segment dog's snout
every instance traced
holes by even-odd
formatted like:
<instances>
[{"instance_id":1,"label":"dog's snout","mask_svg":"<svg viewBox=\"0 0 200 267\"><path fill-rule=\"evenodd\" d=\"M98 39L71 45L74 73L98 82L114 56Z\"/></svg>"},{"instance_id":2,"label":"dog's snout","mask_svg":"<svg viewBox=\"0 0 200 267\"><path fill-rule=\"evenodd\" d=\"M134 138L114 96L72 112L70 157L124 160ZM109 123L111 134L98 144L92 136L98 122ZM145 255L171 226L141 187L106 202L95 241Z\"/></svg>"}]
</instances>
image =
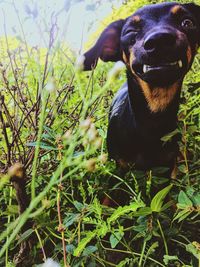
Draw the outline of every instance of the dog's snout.
<instances>
[{"instance_id":1,"label":"dog's snout","mask_svg":"<svg viewBox=\"0 0 200 267\"><path fill-rule=\"evenodd\" d=\"M156 33L152 33L147 36L146 37L144 41L144 49L148 52L153 52L161 49L170 47L174 46L176 42L176 38L175 34L168 32L154 32Z\"/></svg>"}]
</instances>

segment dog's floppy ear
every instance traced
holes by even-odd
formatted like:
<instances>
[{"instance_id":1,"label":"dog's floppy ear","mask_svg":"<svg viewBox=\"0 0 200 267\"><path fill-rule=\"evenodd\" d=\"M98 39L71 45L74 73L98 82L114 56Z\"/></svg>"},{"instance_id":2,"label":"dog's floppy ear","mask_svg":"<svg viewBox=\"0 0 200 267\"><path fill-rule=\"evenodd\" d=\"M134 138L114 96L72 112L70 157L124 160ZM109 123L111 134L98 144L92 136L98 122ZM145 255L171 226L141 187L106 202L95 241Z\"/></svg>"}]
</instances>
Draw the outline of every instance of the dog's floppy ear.
<instances>
[{"instance_id":1,"label":"dog's floppy ear","mask_svg":"<svg viewBox=\"0 0 200 267\"><path fill-rule=\"evenodd\" d=\"M198 24L199 36L199 45L200 43L200 6L193 3L189 3L187 4L183 4L183 5L188 11L192 13L196 20Z\"/></svg>"},{"instance_id":2,"label":"dog's floppy ear","mask_svg":"<svg viewBox=\"0 0 200 267\"><path fill-rule=\"evenodd\" d=\"M101 34L95 45L82 56L84 56L83 69L86 70L91 70L91 69L96 67L98 59L101 58L104 62L111 61L117 61L122 59L122 52L120 46L120 41L121 31L124 24L125 20L119 20L110 24Z\"/></svg>"}]
</instances>

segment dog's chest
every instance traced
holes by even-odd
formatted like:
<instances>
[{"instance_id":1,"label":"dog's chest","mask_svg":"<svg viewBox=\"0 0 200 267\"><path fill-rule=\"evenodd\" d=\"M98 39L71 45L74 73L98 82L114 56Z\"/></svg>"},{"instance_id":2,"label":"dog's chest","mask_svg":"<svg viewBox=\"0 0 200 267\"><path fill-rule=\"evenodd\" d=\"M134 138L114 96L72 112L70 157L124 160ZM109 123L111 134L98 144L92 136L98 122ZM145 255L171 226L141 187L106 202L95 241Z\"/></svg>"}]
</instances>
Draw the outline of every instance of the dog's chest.
<instances>
[{"instance_id":1,"label":"dog's chest","mask_svg":"<svg viewBox=\"0 0 200 267\"><path fill-rule=\"evenodd\" d=\"M165 127L170 128L166 124L167 123L162 120L143 117L141 113L135 115L130 102L128 91L125 84L117 94L113 101L110 112L107 138L107 142L108 150L110 157L116 160L122 159L127 162L134 163L137 168L143 169L148 168L154 166L163 165L167 165L174 157L176 152L176 148L175 141L169 143L164 145L161 139L163 132L166 132Z\"/></svg>"}]
</instances>

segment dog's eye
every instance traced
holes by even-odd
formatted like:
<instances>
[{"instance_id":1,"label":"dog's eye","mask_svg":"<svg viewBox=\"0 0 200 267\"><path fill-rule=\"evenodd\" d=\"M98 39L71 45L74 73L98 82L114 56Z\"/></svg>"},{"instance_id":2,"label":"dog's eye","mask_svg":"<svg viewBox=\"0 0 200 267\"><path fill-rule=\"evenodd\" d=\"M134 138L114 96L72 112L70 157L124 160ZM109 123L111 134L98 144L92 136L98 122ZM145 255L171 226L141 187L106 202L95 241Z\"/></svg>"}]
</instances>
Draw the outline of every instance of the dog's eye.
<instances>
[{"instance_id":1,"label":"dog's eye","mask_svg":"<svg viewBox=\"0 0 200 267\"><path fill-rule=\"evenodd\" d=\"M190 19L185 19L181 22L181 26L187 29L190 29L194 27L194 24L192 20Z\"/></svg>"},{"instance_id":2,"label":"dog's eye","mask_svg":"<svg viewBox=\"0 0 200 267\"><path fill-rule=\"evenodd\" d=\"M134 29L128 29L125 31L125 35L132 33L132 34L136 34L138 32Z\"/></svg>"}]
</instances>

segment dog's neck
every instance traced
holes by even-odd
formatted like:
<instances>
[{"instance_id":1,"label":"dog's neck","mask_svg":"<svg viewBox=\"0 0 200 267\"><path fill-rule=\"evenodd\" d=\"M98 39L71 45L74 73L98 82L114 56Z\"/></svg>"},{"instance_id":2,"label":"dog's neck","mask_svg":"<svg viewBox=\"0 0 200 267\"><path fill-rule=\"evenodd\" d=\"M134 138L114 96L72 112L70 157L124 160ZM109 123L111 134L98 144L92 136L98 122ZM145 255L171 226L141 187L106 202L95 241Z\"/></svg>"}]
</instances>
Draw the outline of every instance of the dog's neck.
<instances>
[{"instance_id":1,"label":"dog's neck","mask_svg":"<svg viewBox=\"0 0 200 267\"><path fill-rule=\"evenodd\" d=\"M163 135L172 131L176 128L177 122L177 115L179 106L180 98L180 93L182 84L182 80L171 87L161 88L152 88L145 83L141 84L142 83L131 74L132 73L127 72L128 86L130 102L137 122L142 128L144 132L147 131L147 134L153 134L157 135L157 131L159 127L163 130L158 131Z\"/></svg>"},{"instance_id":2,"label":"dog's neck","mask_svg":"<svg viewBox=\"0 0 200 267\"><path fill-rule=\"evenodd\" d=\"M182 80L180 80L171 85L162 87L154 86L150 85L144 81L140 79L135 77L128 70L127 75L128 85L131 102L139 98L141 102L140 103L147 112L152 114L152 116L155 115L161 115L173 111L174 111L175 116L177 114L179 105L180 95L182 84ZM138 103L134 103L133 108L138 105L136 104Z\"/></svg>"}]
</instances>

